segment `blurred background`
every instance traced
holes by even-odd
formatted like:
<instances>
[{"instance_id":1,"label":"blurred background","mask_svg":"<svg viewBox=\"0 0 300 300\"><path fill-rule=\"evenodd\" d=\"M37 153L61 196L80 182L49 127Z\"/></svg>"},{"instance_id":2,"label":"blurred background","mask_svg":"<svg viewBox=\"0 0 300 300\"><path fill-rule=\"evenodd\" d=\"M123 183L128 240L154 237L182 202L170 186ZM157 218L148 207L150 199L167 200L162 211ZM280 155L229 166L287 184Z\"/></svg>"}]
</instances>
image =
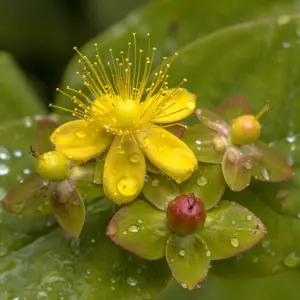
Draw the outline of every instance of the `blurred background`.
<instances>
[{"instance_id":1,"label":"blurred background","mask_svg":"<svg viewBox=\"0 0 300 300\"><path fill-rule=\"evenodd\" d=\"M55 89L59 84L64 70L69 60L74 54L72 49L75 45L79 47L96 34L102 32L111 25L124 17L135 8L147 2L147 0L44 0L0 0L0 50L5 50L13 54L15 58L23 69L38 88L38 92L43 100L47 104L53 100Z\"/></svg>"}]
</instances>

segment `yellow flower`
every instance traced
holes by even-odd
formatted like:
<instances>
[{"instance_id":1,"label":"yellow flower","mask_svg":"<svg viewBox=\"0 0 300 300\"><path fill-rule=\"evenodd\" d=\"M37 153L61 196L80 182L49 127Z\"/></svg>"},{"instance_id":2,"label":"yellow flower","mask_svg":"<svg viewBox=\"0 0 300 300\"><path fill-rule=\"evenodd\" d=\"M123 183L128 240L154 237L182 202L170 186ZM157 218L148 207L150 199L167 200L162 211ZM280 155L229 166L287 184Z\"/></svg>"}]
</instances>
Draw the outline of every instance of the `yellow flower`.
<instances>
[{"instance_id":1,"label":"yellow flower","mask_svg":"<svg viewBox=\"0 0 300 300\"><path fill-rule=\"evenodd\" d=\"M135 34L133 34L133 46L129 42L127 53L121 52L119 58L115 58L110 48L111 61L105 65L101 59L96 45L96 59L92 62L75 48L80 57L79 63L82 67L82 71L77 73L83 81L87 92L66 87L73 95L60 91L73 101L78 107L72 111L61 107L58 108L72 112L79 120L68 122L59 127L52 135L51 139L57 151L61 152L72 160L85 162L100 155L108 150L104 167L103 184L106 195L118 204L130 202L141 192L144 182L146 171L145 155L158 168L178 182L188 179L197 167L197 160L188 146L178 138L163 128L179 123L175 123L191 114L195 107L195 95L180 87L183 82L176 88L168 89L168 72L171 63L165 57L158 71L150 78L154 55L156 48L149 49L145 56L143 50L137 50Z\"/></svg>"}]
</instances>

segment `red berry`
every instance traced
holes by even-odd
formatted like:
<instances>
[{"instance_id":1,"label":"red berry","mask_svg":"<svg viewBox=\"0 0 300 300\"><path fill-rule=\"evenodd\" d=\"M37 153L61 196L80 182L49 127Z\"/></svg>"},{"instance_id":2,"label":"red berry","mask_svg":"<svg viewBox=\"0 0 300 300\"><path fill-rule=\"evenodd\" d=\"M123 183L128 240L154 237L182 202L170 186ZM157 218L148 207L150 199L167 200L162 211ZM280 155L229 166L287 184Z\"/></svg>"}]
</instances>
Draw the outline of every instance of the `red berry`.
<instances>
[{"instance_id":1,"label":"red berry","mask_svg":"<svg viewBox=\"0 0 300 300\"><path fill-rule=\"evenodd\" d=\"M203 201L196 197L192 194L180 196L173 200L169 202L167 213L168 224L173 231L178 234L181 235L191 234L196 232L203 228L206 217L206 212Z\"/></svg>"}]
</instances>

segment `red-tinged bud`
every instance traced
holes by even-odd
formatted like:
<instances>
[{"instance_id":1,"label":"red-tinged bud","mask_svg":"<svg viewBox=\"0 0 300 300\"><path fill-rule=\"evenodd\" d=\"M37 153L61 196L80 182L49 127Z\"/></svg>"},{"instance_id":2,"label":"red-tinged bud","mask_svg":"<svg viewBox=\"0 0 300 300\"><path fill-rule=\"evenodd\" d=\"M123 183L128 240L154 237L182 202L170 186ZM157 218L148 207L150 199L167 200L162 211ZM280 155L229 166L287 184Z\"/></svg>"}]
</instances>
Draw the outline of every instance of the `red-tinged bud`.
<instances>
[{"instance_id":1,"label":"red-tinged bud","mask_svg":"<svg viewBox=\"0 0 300 300\"><path fill-rule=\"evenodd\" d=\"M203 201L196 197L192 194L180 196L169 202L167 211L167 215L168 223L171 229L176 233L180 235L185 235L195 233L203 228L206 217L206 212Z\"/></svg>"},{"instance_id":2,"label":"red-tinged bud","mask_svg":"<svg viewBox=\"0 0 300 300\"><path fill-rule=\"evenodd\" d=\"M261 127L262 127L259 121L259 118L269 109L269 105L267 105L263 107L263 108L256 116L252 115L243 115L235 119L231 127L230 135L231 141L232 144L237 145L244 145L251 144L259 139L261 131Z\"/></svg>"}]
</instances>

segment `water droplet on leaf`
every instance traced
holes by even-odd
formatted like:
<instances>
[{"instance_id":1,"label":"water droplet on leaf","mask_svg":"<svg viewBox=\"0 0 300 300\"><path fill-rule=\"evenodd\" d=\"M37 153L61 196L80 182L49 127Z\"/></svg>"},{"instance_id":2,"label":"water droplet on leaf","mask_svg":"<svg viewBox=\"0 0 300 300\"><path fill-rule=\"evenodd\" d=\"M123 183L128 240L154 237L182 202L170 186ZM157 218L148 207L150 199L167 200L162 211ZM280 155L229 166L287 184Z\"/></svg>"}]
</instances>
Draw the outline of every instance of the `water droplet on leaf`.
<instances>
[{"instance_id":1,"label":"water droplet on leaf","mask_svg":"<svg viewBox=\"0 0 300 300\"><path fill-rule=\"evenodd\" d=\"M239 240L237 238L233 238L233 240L232 238L230 242L232 246L236 248L239 246Z\"/></svg>"},{"instance_id":2,"label":"water droplet on leaf","mask_svg":"<svg viewBox=\"0 0 300 300\"><path fill-rule=\"evenodd\" d=\"M253 215L247 215L246 219L249 221L253 220Z\"/></svg>"},{"instance_id":3,"label":"water droplet on leaf","mask_svg":"<svg viewBox=\"0 0 300 300\"><path fill-rule=\"evenodd\" d=\"M4 164L0 164L0 176L3 176L8 174L10 170L8 166Z\"/></svg>"},{"instance_id":4,"label":"water droplet on leaf","mask_svg":"<svg viewBox=\"0 0 300 300\"><path fill-rule=\"evenodd\" d=\"M138 282L137 281L137 280L131 277L128 277L127 280L127 284L131 286L136 286Z\"/></svg>"},{"instance_id":5,"label":"water droplet on leaf","mask_svg":"<svg viewBox=\"0 0 300 300\"><path fill-rule=\"evenodd\" d=\"M283 258L283 262L285 266L293 268L299 266L300 264L300 255L298 253L294 252L291 253L287 255Z\"/></svg>"},{"instance_id":6,"label":"water droplet on leaf","mask_svg":"<svg viewBox=\"0 0 300 300\"><path fill-rule=\"evenodd\" d=\"M159 179L156 178L152 180L152 183L151 183L153 187L158 187L160 183Z\"/></svg>"},{"instance_id":7,"label":"water droplet on leaf","mask_svg":"<svg viewBox=\"0 0 300 300\"><path fill-rule=\"evenodd\" d=\"M182 257L186 256L185 255L185 250L181 249L180 251L179 249L179 255Z\"/></svg>"},{"instance_id":8,"label":"water droplet on leaf","mask_svg":"<svg viewBox=\"0 0 300 300\"><path fill-rule=\"evenodd\" d=\"M207 178L203 176L202 176L198 178L197 181L197 185L201 187L206 185L208 182Z\"/></svg>"},{"instance_id":9,"label":"water droplet on leaf","mask_svg":"<svg viewBox=\"0 0 300 300\"><path fill-rule=\"evenodd\" d=\"M139 232L140 229L139 226L138 226L134 224L135 225L130 225L127 229L128 231L134 233Z\"/></svg>"},{"instance_id":10,"label":"water droplet on leaf","mask_svg":"<svg viewBox=\"0 0 300 300\"><path fill-rule=\"evenodd\" d=\"M81 130L77 130L79 131L75 131L77 132L75 133L77 137L81 139L85 138L87 134L86 131Z\"/></svg>"},{"instance_id":11,"label":"water droplet on leaf","mask_svg":"<svg viewBox=\"0 0 300 300\"><path fill-rule=\"evenodd\" d=\"M209 257L211 256L211 253L208 249L206 252L206 256Z\"/></svg>"}]
</instances>

